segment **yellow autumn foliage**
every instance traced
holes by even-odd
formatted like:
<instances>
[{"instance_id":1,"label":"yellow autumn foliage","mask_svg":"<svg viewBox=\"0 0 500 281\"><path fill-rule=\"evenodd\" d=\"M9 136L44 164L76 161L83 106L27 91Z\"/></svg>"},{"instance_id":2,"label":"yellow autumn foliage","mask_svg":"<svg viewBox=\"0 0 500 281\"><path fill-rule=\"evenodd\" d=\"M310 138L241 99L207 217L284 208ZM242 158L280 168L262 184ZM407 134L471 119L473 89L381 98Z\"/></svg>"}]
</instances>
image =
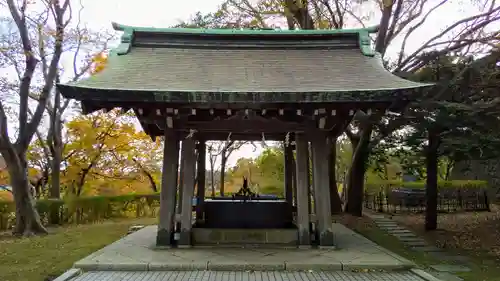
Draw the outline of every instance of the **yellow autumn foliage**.
<instances>
[{"instance_id":1,"label":"yellow autumn foliage","mask_svg":"<svg viewBox=\"0 0 500 281\"><path fill-rule=\"evenodd\" d=\"M61 185L66 187L68 193L80 195L112 195L128 193L146 193L154 191L147 175L151 175L157 184L161 168L161 156L162 147L160 142L154 142L138 127L134 126L134 120L129 116L121 114L118 109L106 113L99 112L92 114L79 116L66 124L67 134L67 143L65 147L64 156L66 160L65 166L62 172Z\"/></svg>"}]
</instances>

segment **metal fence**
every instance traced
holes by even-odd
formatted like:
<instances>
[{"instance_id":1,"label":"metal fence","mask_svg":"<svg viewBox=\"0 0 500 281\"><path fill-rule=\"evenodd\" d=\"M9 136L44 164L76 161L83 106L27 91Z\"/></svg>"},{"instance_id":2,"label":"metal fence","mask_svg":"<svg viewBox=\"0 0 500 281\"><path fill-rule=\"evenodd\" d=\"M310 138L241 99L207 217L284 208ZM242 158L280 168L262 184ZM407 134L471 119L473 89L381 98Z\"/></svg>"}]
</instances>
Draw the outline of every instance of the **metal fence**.
<instances>
[{"instance_id":1,"label":"metal fence","mask_svg":"<svg viewBox=\"0 0 500 281\"><path fill-rule=\"evenodd\" d=\"M364 195L364 207L379 212L395 213L402 212L423 212L426 208L426 195L424 189L415 189L401 188L388 191L381 191L377 193L372 193L366 192ZM490 203L487 191L482 189L448 189L439 191L438 196L438 212L480 211L490 211Z\"/></svg>"}]
</instances>

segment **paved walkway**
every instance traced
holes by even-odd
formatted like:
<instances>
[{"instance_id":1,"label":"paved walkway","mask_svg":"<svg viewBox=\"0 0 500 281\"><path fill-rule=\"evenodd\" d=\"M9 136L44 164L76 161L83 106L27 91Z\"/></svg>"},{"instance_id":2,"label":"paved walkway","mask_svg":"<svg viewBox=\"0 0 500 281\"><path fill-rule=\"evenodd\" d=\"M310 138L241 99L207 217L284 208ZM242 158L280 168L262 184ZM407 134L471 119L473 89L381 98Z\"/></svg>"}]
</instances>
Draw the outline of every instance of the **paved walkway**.
<instances>
[{"instance_id":1,"label":"paved walkway","mask_svg":"<svg viewBox=\"0 0 500 281\"><path fill-rule=\"evenodd\" d=\"M273 271L261 272L209 271L185 271L139 272L101 271L99 272L88 272L81 275L71 281L95 281L99 280L112 281L161 281L165 280L172 281L300 281L396 281L427 281L411 273L357 273L341 271L342 272L293 272Z\"/></svg>"},{"instance_id":2,"label":"paved walkway","mask_svg":"<svg viewBox=\"0 0 500 281\"><path fill-rule=\"evenodd\" d=\"M463 279L452 274L458 272L471 271L466 265L469 261L467 257L448 254L442 249L429 244L423 239L416 236L413 232L402 226L397 224L397 222L382 214L373 213L369 211L364 211L365 215L373 220L378 227L392 235L399 240L405 245L414 251L423 252L434 258L444 262L441 264L431 265L430 268L432 269L431 274L443 280L450 281L459 281Z\"/></svg>"}]
</instances>

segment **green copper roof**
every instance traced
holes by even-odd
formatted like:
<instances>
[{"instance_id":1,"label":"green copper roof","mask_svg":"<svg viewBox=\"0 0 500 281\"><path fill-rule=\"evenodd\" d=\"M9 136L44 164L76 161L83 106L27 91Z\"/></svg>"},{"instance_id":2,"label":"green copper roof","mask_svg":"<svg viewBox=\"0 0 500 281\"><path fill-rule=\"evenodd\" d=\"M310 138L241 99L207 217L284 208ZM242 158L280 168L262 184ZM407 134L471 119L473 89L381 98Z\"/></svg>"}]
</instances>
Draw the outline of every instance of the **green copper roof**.
<instances>
[{"instance_id":1,"label":"green copper roof","mask_svg":"<svg viewBox=\"0 0 500 281\"><path fill-rule=\"evenodd\" d=\"M425 85L400 78L383 68L380 56L368 57L353 49L307 50L259 49L244 50L240 49L221 50L213 49L158 48L134 48L127 55L110 56L107 65L102 72L83 80L69 84L77 87L95 89L143 91L161 92L165 91L182 92L292 92L296 93L311 92L336 92L390 90L416 88Z\"/></svg>"},{"instance_id":2,"label":"green copper roof","mask_svg":"<svg viewBox=\"0 0 500 281\"><path fill-rule=\"evenodd\" d=\"M260 30L166 29L133 27L114 24L116 30L124 30L120 46L110 55L104 70L86 79L72 83L57 85L64 97L82 100L145 101L166 102L257 102L334 102L347 100L357 102L395 99L394 93L408 91L429 85L414 82L397 77L383 67L381 57L371 49L368 34L377 28L349 30L304 30L300 31Z\"/></svg>"}]
</instances>

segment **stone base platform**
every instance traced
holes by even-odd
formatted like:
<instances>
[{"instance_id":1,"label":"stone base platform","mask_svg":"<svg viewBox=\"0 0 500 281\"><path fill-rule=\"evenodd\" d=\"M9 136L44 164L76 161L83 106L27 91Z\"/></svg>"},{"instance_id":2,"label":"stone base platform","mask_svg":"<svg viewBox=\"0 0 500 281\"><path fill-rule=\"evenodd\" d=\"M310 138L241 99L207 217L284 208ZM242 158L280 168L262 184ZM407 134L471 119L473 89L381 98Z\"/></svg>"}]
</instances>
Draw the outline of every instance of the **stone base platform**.
<instances>
[{"instance_id":1,"label":"stone base platform","mask_svg":"<svg viewBox=\"0 0 500 281\"><path fill-rule=\"evenodd\" d=\"M318 270L329 271L367 269L388 270L401 270L414 267L413 263L379 246L362 236L340 224L333 224L336 244L336 249L316 249L245 247L197 247L186 249L159 249L154 246L157 230L157 226L148 226L121 239L110 245L75 263L73 267L88 271L96 270L103 271L149 271L182 270L243 271L252 270L271 271L288 270L292 271L303 270Z\"/></svg>"},{"instance_id":2,"label":"stone base platform","mask_svg":"<svg viewBox=\"0 0 500 281\"><path fill-rule=\"evenodd\" d=\"M298 244L298 234L297 229L229 229L207 228L193 228L193 241L195 245L253 245L257 246L274 245L293 246Z\"/></svg>"}]
</instances>

